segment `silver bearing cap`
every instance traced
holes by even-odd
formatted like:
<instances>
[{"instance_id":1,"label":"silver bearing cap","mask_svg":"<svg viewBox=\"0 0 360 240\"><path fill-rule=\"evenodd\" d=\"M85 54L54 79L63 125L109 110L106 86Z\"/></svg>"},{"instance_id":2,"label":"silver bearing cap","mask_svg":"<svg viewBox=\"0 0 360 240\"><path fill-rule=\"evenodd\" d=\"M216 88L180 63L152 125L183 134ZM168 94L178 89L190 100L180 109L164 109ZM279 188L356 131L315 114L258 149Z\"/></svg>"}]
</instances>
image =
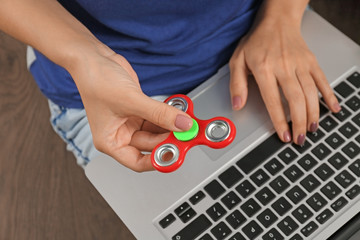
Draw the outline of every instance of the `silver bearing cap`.
<instances>
[{"instance_id":1,"label":"silver bearing cap","mask_svg":"<svg viewBox=\"0 0 360 240\"><path fill-rule=\"evenodd\" d=\"M160 166L164 167L169 166L173 164L178 160L179 156L179 149L173 144L163 144L165 145L161 145L155 152L155 162Z\"/></svg>"},{"instance_id":2,"label":"silver bearing cap","mask_svg":"<svg viewBox=\"0 0 360 240\"><path fill-rule=\"evenodd\" d=\"M230 133L231 130L229 125L226 121L222 120L215 120L211 122L210 122L207 127L205 133L207 139L213 142L220 142L225 140L229 137Z\"/></svg>"}]
</instances>

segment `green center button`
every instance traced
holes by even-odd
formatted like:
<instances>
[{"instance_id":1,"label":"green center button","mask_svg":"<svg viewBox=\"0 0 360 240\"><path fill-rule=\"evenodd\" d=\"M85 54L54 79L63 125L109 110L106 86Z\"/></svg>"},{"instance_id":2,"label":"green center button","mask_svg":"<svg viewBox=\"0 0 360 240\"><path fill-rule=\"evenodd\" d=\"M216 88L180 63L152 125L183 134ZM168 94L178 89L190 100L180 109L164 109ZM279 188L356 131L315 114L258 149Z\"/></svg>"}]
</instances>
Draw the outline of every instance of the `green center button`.
<instances>
[{"instance_id":1,"label":"green center button","mask_svg":"<svg viewBox=\"0 0 360 240\"><path fill-rule=\"evenodd\" d=\"M199 126L197 122L193 119L193 124L191 128L187 131L181 132L173 132L175 137L179 140L182 141L188 141L194 139L197 135L199 131Z\"/></svg>"}]
</instances>

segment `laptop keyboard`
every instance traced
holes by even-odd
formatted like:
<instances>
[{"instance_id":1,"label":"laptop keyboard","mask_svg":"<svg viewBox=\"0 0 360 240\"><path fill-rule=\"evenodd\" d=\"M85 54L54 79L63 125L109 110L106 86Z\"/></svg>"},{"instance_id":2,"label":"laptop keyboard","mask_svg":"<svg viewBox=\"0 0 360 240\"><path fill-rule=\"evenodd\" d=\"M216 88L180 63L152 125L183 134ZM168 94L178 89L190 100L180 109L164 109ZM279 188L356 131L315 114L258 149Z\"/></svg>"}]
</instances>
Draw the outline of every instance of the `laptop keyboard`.
<instances>
[{"instance_id":1,"label":"laptop keyboard","mask_svg":"<svg viewBox=\"0 0 360 240\"><path fill-rule=\"evenodd\" d=\"M333 114L326 108L322 98L320 104L320 119L318 132L308 133L305 145L301 147L294 144L285 144L280 141L275 133L239 160L218 175L204 186L199 187L193 194L162 215L155 223L161 232L171 228L171 240L189 240L194 239L209 240L213 239L220 240L224 239L235 240L252 239L275 240L288 239L292 240L311 239L319 228L333 218L353 202L357 200L360 190L359 180L360 176L360 76L359 72L354 72L337 85L334 90L339 99L342 109L339 113Z\"/></svg>"}]
</instances>

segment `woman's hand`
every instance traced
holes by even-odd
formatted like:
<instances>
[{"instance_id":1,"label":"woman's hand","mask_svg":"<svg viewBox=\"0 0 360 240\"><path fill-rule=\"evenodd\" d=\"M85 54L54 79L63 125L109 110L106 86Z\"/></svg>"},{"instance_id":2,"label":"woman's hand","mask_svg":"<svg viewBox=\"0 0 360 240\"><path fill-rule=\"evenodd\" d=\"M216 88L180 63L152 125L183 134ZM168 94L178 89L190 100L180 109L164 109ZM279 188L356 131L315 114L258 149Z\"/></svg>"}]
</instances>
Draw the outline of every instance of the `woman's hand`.
<instances>
[{"instance_id":1,"label":"woman's hand","mask_svg":"<svg viewBox=\"0 0 360 240\"><path fill-rule=\"evenodd\" d=\"M142 151L151 151L160 142L164 140L168 135L167 130L174 131L179 131L188 130L192 125L192 120L187 114L175 108L164 103L159 102L148 97L143 94L140 88L139 82L136 74L126 59L104 46L100 52L87 53L85 58L79 59L74 67L70 67L70 72L76 82L84 104L92 133L95 147L99 150L111 156L125 166L138 172L145 171L153 169L151 163L149 154L143 154Z\"/></svg>"},{"instance_id":2,"label":"woman's hand","mask_svg":"<svg viewBox=\"0 0 360 240\"><path fill-rule=\"evenodd\" d=\"M246 36L242 38L230 61L230 70L231 74L230 87L233 109L238 110L242 108L246 103L248 91L247 86L247 75L252 74L255 78L265 104L278 135L282 141L289 142L293 139L296 144L303 145L305 141L306 130L315 132L318 128L319 114L319 109L318 90L320 91L331 111L336 112L340 110L339 104L323 73L318 64L315 56L311 53L301 35L299 21L266 15L263 11L259 13L265 16L256 22L252 29ZM290 132L285 113L281 100L280 87L288 103L292 122L292 137ZM282 16L281 12L277 15Z\"/></svg>"}]
</instances>

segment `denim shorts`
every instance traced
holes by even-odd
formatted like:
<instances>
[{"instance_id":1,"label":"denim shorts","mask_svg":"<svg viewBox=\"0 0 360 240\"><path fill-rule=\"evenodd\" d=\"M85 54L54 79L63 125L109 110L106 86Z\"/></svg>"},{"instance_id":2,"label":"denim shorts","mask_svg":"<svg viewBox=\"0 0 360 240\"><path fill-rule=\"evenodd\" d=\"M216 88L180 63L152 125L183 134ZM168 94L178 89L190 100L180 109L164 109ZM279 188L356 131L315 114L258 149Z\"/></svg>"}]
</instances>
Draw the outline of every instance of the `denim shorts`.
<instances>
[{"instance_id":1,"label":"denim shorts","mask_svg":"<svg viewBox=\"0 0 360 240\"><path fill-rule=\"evenodd\" d=\"M77 164L83 167L93 158L100 154L96 149L94 145L90 128L86 114L85 109L80 109L66 108L58 105L49 100L50 115L50 122L54 130L63 140L66 144L67 150L72 152L76 158Z\"/></svg>"}]
</instances>

